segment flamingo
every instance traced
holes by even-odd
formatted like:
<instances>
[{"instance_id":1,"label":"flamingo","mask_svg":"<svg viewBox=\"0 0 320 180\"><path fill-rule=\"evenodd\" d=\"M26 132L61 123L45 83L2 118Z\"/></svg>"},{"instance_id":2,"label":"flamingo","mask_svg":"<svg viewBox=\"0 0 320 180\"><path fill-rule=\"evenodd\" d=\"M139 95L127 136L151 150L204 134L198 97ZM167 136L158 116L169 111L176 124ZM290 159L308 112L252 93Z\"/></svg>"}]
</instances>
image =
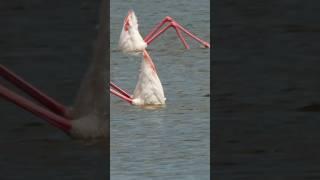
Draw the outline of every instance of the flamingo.
<instances>
[{"instance_id":1,"label":"flamingo","mask_svg":"<svg viewBox=\"0 0 320 180\"><path fill-rule=\"evenodd\" d=\"M154 64L149 54L146 50L147 43L143 39L140 34L138 28L138 21L133 10L129 10L127 15L124 21L122 31L120 37L119 43L119 47L124 53L136 55L142 55L142 60L140 70L139 78L135 89L133 95L125 95L132 100L130 102L134 105L161 105L165 104L165 100L163 88L159 78Z\"/></svg>"},{"instance_id":2,"label":"flamingo","mask_svg":"<svg viewBox=\"0 0 320 180\"><path fill-rule=\"evenodd\" d=\"M133 55L142 55L143 58L141 63L140 72L137 84L135 89L133 95L131 95L111 81L110 84L110 93L111 93L117 96L130 104L142 106L149 105L164 105L166 100L161 82L157 74L156 67L152 59L146 49L148 45L168 29L171 27L175 29L178 36L185 48L188 49L190 48L182 34L181 31L200 43L206 48L210 48L210 44L207 42L199 38L192 33L187 30L171 17L167 16L157 25L153 28L147 36L143 39L140 34L138 28L138 21L133 10L129 10L127 15L124 20L122 30L119 41L119 47L122 52L126 54ZM168 23L162 30L161 27L165 24Z\"/></svg>"},{"instance_id":3,"label":"flamingo","mask_svg":"<svg viewBox=\"0 0 320 180\"><path fill-rule=\"evenodd\" d=\"M127 15L123 23L123 26L119 42L119 49L124 53L134 55L138 55L147 47L147 43L144 41L139 32L138 27L138 21L133 10L129 10Z\"/></svg>"},{"instance_id":4,"label":"flamingo","mask_svg":"<svg viewBox=\"0 0 320 180\"><path fill-rule=\"evenodd\" d=\"M105 86L108 69L108 62L106 58L107 41L106 14L107 3L106 0L102 0L100 12L100 23L97 41L91 64L82 82L73 107L68 108L39 90L10 70L4 66L0 64L0 76L25 92L42 105L39 105L11 91L7 88L0 84L0 97L15 104L20 107L47 121L51 125L61 130L72 137L77 138L103 138L108 136L109 125L107 107L107 99L101 98L105 96ZM136 18L133 11L129 12L124 24L124 33L129 33L128 37L121 40L124 42L132 42L132 44L119 44L123 51L127 53L142 56L141 70L136 88L132 96L112 82L109 82L111 93L134 105L164 105L166 99L164 96L163 89L154 64L146 48L152 41L170 27L175 28L180 39L184 42L180 30L199 42L205 47L210 48L209 43L205 42L188 31L171 18L166 18L149 33L143 41L141 36L137 30L138 27ZM169 21L169 25L160 31L161 26ZM130 33L135 35L131 37ZM130 49L130 46L135 47Z\"/></svg>"},{"instance_id":5,"label":"flamingo","mask_svg":"<svg viewBox=\"0 0 320 180\"><path fill-rule=\"evenodd\" d=\"M0 97L1 97L45 120L50 124L75 138L82 138L86 139L91 138L104 138L108 136L109 125L107 107L107 100L105 88L105 83L107 82L108 64L106 55L107 43L107 18L107 5L107 0L102 0L101 4L98 36L90 66L82 82L77 96L75 100L75 105L71 108L67 108L52 98L51 98L30 84L10 70L2 65L0 65L0 75L5 79L24 91L37 101L44 106L36 104L29 100L11 91L2 85L0 85Z\"/></svg>"}]
</instances>

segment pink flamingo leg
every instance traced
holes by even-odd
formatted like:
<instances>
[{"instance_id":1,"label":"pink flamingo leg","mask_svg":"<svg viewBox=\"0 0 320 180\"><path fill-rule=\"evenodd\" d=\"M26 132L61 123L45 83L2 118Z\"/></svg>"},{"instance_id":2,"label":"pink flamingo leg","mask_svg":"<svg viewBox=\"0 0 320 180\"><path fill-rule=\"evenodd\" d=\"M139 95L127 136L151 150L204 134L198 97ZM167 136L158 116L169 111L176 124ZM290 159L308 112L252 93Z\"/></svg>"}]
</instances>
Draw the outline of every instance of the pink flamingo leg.
<instances>
[{"instance_id":1,"label":"pink flamingo leg","mask_svg":"<svg viewBox=\"0 0 320 180\"><path fill-rule=\"evenodd\" d=\"M180 29L192 38L194 39L205 46L205 47L210 48L210 44L199 38L187 30L178 23L177 22L177 27Z\"/></svg>"},{"instance_id":2,"label":"pink flamingo leg","mask_svg":"<svg viewBox=\"0 0 320 180\"><path fill-rule=\"evenodd\" d=\"M154 40L172 26L174 28L180 40L186 49L190 49L189 45L188 44L183 36L181 32L182 31L192 38L197 41L203 45L207 48L210 48L210 44L207 42L199 38L187 30L173 19L172 17L168 16L167 16L158 24L145 36L144 40L148 45L152 43ZM110 84L112 88L110 88L110 92L115 95L130 103L132 103L132 101L131 96L119 87L114 84L111 81ZM146 59L148 60L155 71L156 73L156 68L151 58L146 50L144 50L144 54ZM169 21L169 24L162 29L161 28L164 24L168 23Z\"/></svg>"},{"instance_id":3,"label":"pink flamingo leg","mask_svg":"<svg viewBox=\"0 0 320 180\"><path fill-rule=\"evenodd\" d=\"M126 96L111 88L110 87L110 92L115 95L122 99L123 100L127 101L128 103L132 104L132 98Z\"/></svg>"},{"instance_id":4,"label":"pink flamingo leg","mask_svg":"<svg viewBox=\"0 0 320 180\"><path fill-rule=\"evenodd\" d=\"M127 92L123 90L112 82L110 82L110 93L111 93L125 101L126 101L131 104L132 104L132 99L131 97ZM154 71L155 73L156 71L156 69L154 64L150 56L146 50L144 50L144 57L150 64Z\"/></svg>"},{"instance_id":5,"label":"pink flamingo leg","mask_svg":"<svg viewBox=\"0 0 320 180\"><path fill-rule=\"evenodd\" d=\"M181 30L189 36L203 45L204 47L209 48L210 48L210 44L207 42L199 38L189 31L187 30L172 18L168 16L162 20L159 24L154 27L151 31L144 39L144 41L148 44L149 44L156 38L160 35L166 30L170 27L174 27L176 31L179 29ZM183 44L184 44L185 48L190 49L187 47L189 47L180 32L177 32L178 35ZM167 27L159 31L159 30L166 22L169 22L169 26L168 24ZM158 34L157 32L158 30Z\"/></svg>"},{"instance_id":6,"label":"pink flamingo leg","mask_svg":"<svg viewBox=\"0 0 320 180\"><path fill-rule=\"evenodd\" d=\"M168 16L166 17L157 25L148 33L144 39L145 42L149 40L148 39L156 33L156 31L157 31L167 22L172 20L172 18Z\"/></svg>"},{"instance_id":7,"label":"pink flamingo leg","mask_svg":"<svg viewBox=\"0 0 320 180\"><path fill-rule=\"evenodd\" d=\"M182 35L179 29L175 26L172 27L174 27L179 38L185 47L186 49L190 49L190 48L185 39Z\"/></svg>"},{"instance_id":8,"label":"pink flamingo leg","mask_svg":"<svg viewBox=\"0 0 320 180\"><path fill-rule=\"evenodd\" d=\"M181 41L186 49L190 49L190 48L186 41L185 42L185 38L182 35L179 29L179 25L174 21L172 22L171 22L164 28L156 33L153 33L153 36L148 37L150 38L145 38L148 40L144 41L148 44L149 44L153 41L159 36L163 33L168 29L171 27L172 27L176 30L178 37Z\"/></svg>"},{"instance_id":9,"label":"pink flamingo leg","mask_svg":"<svg viewBox=\"0 0 320 180\"><path fill-rule=\"evenodd\" d=\"M110 82L110 86L116 90L120 93L128 98L132 98L131 97L127 92L123 90L112 82Z\"/></svg>"},{"instance_id":10,"label":"pink flamingo leg","mask_svg":"<svg viewBox=\"0 0 320 180\"><path fill-rule=\"evenodd\" d=\"M65 117L67 111L65 107L53 99L43 93L39 90L34 87L30 84L28 83L20 77L9 70L2 65L0 65L0 75L13 84L24 91L40 103L42 104L54 112Z\"/></svg>"},{"instance_id":11,"label":"pink flamingo leg","mask_svg":"<svg viewBox=\"0 0 320 180\"><path fill-rule=\"evenodd\" d=\"M168 24L166 27L159 31L151 37L150 38L149 37L147 41L145 41L148 45L155 39L169 28L173 25L172 24Z\"/></svg>"},{"instance_id":12,"label":"pink flamingo leg","mask_svg":"<svg viewBox=\"0 0 320 180\"><path fill-rule=\"evenodd\" d=\"M12 102L18 106L26 110L43 119L46 120L52 125L66 132L67 133L69 133L71 129L71 125L69 121L63 117L60 116L38 105L33 103L25 98L16 94L12 92L8 89L1 85L0 86L0 97L2 97L7 100Z\"/></svg>"}]
</instances>

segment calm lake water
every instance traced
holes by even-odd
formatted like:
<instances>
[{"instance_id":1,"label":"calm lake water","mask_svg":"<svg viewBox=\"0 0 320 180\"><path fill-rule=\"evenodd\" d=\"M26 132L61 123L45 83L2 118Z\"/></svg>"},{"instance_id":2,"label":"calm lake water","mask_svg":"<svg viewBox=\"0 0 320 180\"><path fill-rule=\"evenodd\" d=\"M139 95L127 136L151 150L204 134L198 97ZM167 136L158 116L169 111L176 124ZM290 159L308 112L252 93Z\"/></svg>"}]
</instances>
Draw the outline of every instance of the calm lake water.
<instances>
[{"instance_id":1,"label":"calm lake water","mask_svg":"<svg viewBox=\"0 0 320 180\"><path fill-rule=\"evenodd\" d=\"M64 1L41 1L37 0L23 1L14 0L10 1L2 1L0 8L1 14L0 18L1 26L6 28L0 28L0 63L8 67L46 93L66 105L73 105L73 100L88 65L92 50L93 41L96 37L96 26L98 15L98 7L99 1L80 1L76 0ZM12 104L7 102L0 98L0 118L1 122L0 131L0 180L7 180L43 179L50 180L79 180L104 179L107 175L107 143L103 141L91 142L83 142L74 140L49 125L42 120L24 111Z\"/></svg>"},{"instance_id":2,"label":"calm lake water","mask_svg":"<svg viewBox=\"0 0 320 180\"><path fill-rule=\"evenodd\" d=\"M210 50L200 48L198 44L189 40L192 50L185 50L173 29L169 29L164 35L154 41L148 48L157 67L159 76L163 85L167 101L166 107L154 110L143 109L130 105L114 96L110 98L111 128L111 180L156 179L162 180L166 179L185 180L189 179L204 180L209 179L209 175L210 113ZM138 17L140 33L145 36L153 26L160 22L167 15L171 16L192 32L209 42L210 34L209 0L195 1L148 1L150 0L124 2L112 0L111 5L110 37L111 59L111 78L116 84L132 93L135 87L141 61L141 57L128 57L117 50L117 45L121 30L124 17L127 15L127 11L132 8Z\"/></svg>"}]
</instances>

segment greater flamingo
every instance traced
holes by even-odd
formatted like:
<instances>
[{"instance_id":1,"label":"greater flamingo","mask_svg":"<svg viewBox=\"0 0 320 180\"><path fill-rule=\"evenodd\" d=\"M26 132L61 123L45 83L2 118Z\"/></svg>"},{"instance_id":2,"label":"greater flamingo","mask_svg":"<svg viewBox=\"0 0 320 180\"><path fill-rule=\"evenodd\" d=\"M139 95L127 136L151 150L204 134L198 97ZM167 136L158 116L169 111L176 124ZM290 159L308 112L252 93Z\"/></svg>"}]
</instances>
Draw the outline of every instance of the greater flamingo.
<instances>
[{"instance_id":1,"label":"greater flamingo","mask_svg":"<svg viewBox=\"0 0 320 180\"><path fill-rule=\"evenodd\" d=\"M129 10L127 15L124 20L119 42L119 47L122 52L131 55L142 55L143 57L140 70L139 78L133 95L131 95L112 82L110 82L110 92L131 104L136 105L161 105L165 104L166 99L164 95L163 88L159 78L157 74L156 67L146 49L147 46L168 29L171 27L175 29L178 36L185 48L189 49L190 48L182 34L181 31L183 32L200 43L206 48L210 48L210 44L199 38L187 30L172 18L168 16L163 19L159 24L155 26L147 36L143 39L140 34L138 28L138 21L133 10ZM162 30L161 28L165 23L169 23Z\"/></svg>"}]
</instances>

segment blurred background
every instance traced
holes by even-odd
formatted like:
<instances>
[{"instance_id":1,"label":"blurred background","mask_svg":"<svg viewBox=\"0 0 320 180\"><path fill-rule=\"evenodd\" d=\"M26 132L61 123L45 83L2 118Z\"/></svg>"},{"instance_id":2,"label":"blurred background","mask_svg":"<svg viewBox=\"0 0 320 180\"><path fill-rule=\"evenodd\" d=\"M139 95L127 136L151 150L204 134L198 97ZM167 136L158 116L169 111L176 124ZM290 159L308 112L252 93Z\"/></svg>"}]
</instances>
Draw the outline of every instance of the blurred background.
<instances>
[{"instance_id":1,"label":"blurred background","mask_svg":"<svg viewBox=\"0 0 320 180\"><path fill-rule=\"evenodd\" d=\"M0 64L4 65L47 94L66 105L72 105L82 78L86 70L93 51L93 46L96 36L100 1L78 0L61 1L33 0L28 1L16 0L7 1L1 0L0 5ZM0 118L1 122L0 131L0 165L1 169L0 180L33 179L62 180L81 179L85 180L92 179L105 179L108 171L107 164L107 142L87 142L75 141L58 130L48 125L42 120L6 101L0 98ZM0 79L1 83L6 84L4 80Z\"/></svg>"},{"instance_id":2,"label":"blurred background","mask_svg":"<svg viewBox=\"0 0 320 180\"><path fill-rule=\"evenodd\" d=\"M216 1L212 9L213 21L213 37L214 41L212 70L213 74L213 124L213 174L216 179L273 179L320 179L319 152L320 140L319 127L320 123L319 118L320 107L319 60L320 53L319 48L320 35L319 16L319 1L284 0L256 1L245 0L241 1L225 0L227 1Z\"/></svg>"}]
</instances>

